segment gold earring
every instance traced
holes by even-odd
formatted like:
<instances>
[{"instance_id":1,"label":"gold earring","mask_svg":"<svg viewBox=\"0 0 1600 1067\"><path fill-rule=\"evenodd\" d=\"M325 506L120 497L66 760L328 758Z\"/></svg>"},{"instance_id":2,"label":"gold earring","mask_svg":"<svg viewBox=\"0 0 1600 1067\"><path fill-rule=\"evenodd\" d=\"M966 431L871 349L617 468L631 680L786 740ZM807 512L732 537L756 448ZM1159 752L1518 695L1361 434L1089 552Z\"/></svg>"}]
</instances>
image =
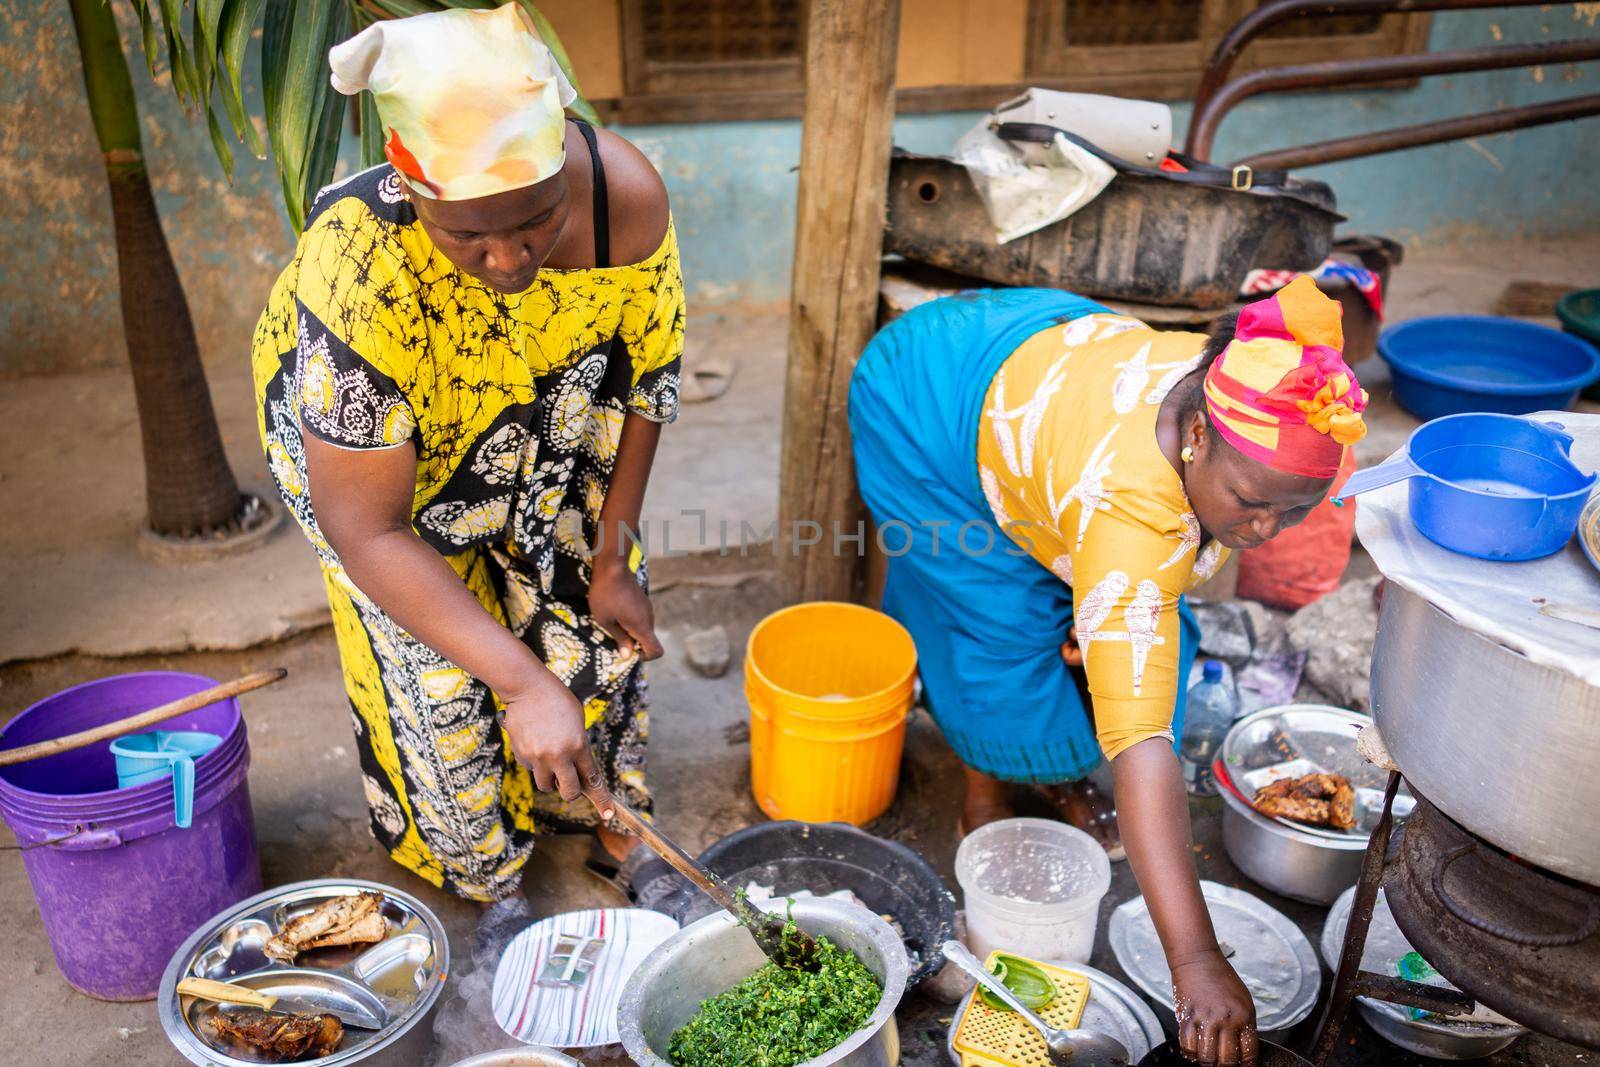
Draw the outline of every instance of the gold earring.
<instances>
[{"instance_id":1,"label":"gold earring","mask_svg":"<svg viewBox=\"0 0 1600 1067\"><path fill-rule=\"evenodd\" d=\"M1180 456L1183 462L1188 463L1192 463L1195 458L1193 448L1187 445L1181 449Z\"/></svg>"}]
</instances>

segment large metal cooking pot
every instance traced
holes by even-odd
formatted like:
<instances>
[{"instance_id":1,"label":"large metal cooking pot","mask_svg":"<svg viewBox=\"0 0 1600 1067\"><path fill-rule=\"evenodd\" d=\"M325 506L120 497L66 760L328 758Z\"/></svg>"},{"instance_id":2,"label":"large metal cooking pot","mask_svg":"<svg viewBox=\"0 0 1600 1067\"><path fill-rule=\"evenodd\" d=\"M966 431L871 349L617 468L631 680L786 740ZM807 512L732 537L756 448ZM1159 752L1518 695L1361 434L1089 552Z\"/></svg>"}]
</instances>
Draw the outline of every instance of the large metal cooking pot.
<instances>
[{"instance_id":1,"label":"large metal cooking pot","mask_svg":"<svg viewBox=\"0 0 1600 1067\"><path fill-rule=\"evenodd\" d=\"M1416 594L1394 582L1387 583L1380 613L1371 679L1374 716L1392 757L1415 790L1465 828L1530 863L1589 884L1600 884L1600 835L1594 832L1594 814L1600 811L1600 690L1563 671L1547 667L1471 631Z\"/></svg>"},{"instance_id":2,"label":"large metal cooking pot","mask_svg":"<svg viewBox=\"0 0 1600 1067\"><path fill-rule=\"evenodd\" d=\"M685 927L651 953L626 983L619 1006L621 1042L638 1067L671 1067L665 1053L672 1033L697 1014L702 1002L727 990L768 962L746 930L725 912L716 913ZM836 899L801 899L775 902L779 908L789 908L796 923L809 934L828 937L833 943L856 954L885 987L873 1016L848 1041L800 1066L846 1065L850 1067L889 1067L898 1057L898 1037L892 1017L906 986L910 965L903 943L890 925L868 910L850 902Z\"/></svg>"}]
</instances>

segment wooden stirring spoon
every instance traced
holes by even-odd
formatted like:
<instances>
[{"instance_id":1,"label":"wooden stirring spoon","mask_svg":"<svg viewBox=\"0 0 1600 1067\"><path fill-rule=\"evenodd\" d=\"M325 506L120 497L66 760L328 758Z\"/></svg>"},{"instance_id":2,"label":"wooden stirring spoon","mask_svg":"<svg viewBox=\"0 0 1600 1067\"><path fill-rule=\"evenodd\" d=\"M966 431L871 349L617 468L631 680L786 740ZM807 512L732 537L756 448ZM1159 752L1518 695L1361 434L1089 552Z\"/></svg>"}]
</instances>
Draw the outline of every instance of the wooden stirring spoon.
<instances>
[{"instance_id":1,"label":"wooden stirring spoon","mask_svg":"<svg viewBox=\"0 0 1600 1067\"><path fill-rule=\"evenodd\" d=\"M799 930L785 931L786 921L778 916L760 911L729 889L725 882L700 864L652 824L617 799L604 786L595 786L585 790L585 794L604 820L612 820L641 838L644 843L708 896L715 903L733 915L751 934L762 951L778 965L791 969L813 969L817 956L817 945L813 939Z\"/></svg>"}]
</instances>

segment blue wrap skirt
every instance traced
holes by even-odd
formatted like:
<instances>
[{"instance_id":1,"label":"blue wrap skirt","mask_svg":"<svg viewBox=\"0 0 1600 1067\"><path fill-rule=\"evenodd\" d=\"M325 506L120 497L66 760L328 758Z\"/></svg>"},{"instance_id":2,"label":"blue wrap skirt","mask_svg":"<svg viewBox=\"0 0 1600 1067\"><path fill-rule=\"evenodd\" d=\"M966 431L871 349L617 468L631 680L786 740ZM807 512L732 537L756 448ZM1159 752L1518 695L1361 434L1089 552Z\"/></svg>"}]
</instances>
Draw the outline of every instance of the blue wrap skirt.
<instances>
[{"instance_id":1,"label":"blue wrap skirt","mask_svg":"<svg viewBox=\"0 0 1600 1067\"><path fill-rule=\"evenodd\" d=\"M1072 589L997 527L981 488L976 457L982 403L1004 360L1030 336L1051 325L1108 309L1086 298L1052 289L975 290L921 305L890 324L870 341L853 373L848 406L858 484L889 559L883 609L907 628L916 643L926 704L962 763L997 778L1019 782L1058 783L1082 778L1097 766L1102 757L1080 683L1059 654L1073 620ZM1181 598L1180 678L1186 678L1196 655L1200 629ZM1173 736L1180 736L1185 695L1180 686L1173 717Z\"/></svg>"}]
</instances>

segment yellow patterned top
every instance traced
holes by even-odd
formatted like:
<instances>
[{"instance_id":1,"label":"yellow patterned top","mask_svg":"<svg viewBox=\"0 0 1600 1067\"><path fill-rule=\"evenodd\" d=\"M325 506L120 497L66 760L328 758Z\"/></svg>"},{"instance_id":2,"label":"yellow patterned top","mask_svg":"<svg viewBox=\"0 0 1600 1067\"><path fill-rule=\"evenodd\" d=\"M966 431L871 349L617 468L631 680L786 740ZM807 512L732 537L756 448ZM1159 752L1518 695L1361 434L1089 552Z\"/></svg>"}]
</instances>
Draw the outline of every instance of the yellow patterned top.
<instances>
[{"instance_id":1,"label":"yellow patterned top","mask_svg":"<svg viewBox=\"0 0 1600 1067\"><path fill-rule=\"evenodd\" d=\"M1213 575L1227 553L1215 540L1198 552L1201 533L1178 476L1161 451L1155 433L1161 400L1199 361L1204 334L1154 331L1136 319L1104 313L1053 325L1029 338L1005 362L986 395L978 440L979 477L996 520L1031 555L1073 587L1075 620L1091 693L1098 739L1108 759L1152 735L1169 737L1178 687L1178 596Z\"/></svg>"},{"instance_id":2,"label":"yellow patterned top","mask_svg":"<svg viewBox=\"0 0 1600 1067\"><path fill-rule=\"evenodd\" d=\"M340 447L369 450L414 442L418 454L413 513L417 533L447 555L484 542L509 541L532 554L560 528L561 511L569 543L597 518L626 411L662 422L676 417L685 304L675 234L670 224L658 249L642 262L602 269L542 270L526 293L504 295L458 270L429 240L386 163L321 192L290 264L276 282L254 338L252 356L262 435L274 477L325 557L305 496L301 430Z\"/></svg>"}]
</instances>

